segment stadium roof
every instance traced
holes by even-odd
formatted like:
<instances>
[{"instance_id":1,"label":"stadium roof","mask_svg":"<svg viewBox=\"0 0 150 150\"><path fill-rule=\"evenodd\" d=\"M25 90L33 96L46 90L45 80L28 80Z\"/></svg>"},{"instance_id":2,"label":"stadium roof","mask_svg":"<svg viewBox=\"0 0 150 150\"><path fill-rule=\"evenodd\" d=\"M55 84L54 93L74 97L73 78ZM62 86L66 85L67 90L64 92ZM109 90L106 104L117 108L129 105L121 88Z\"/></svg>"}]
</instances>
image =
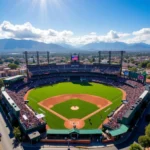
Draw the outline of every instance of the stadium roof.
<instances>
[{"instance_id":1,"label":"stadium roof","mask_svg":"<svg viewBox=\"0 0 150 150\"><path fill-rule=\"evenodd\" d=\"M14 81L15 81L24 77L23 75L17 75L15 76L6 78L5 80L4 78L4 82L7 82L12 81L10 82Z\"/></svg>"},{"instance_id":2,"label":"stadium roof","mask_svg":"<svg viewBox=\"0 0 150 150\"><path fill-rule=\"evenodd\" d=\"M69 134L73 133L82 134L102 134L102 131L99 129L92 129L90 130L86 129L88 130L84 130L80 129L82 130L74 129L69 129L71 130L67 129L49 129L48 131L47 129L47 134Z\"/></svg>"},{"instance_id":3,"label":"stadium roof","mask_svg":"<svg viewBox=\"0 0 150 150\"><path fill-rule=\"evenodd\" d=\"M109 132L111 135L112 136L117 136L123 134L127 132L129 128L125 125L122 124L120 127L120 128L113 130L109 130Z\"/></svg>"},{"instance_id":4,"label":"stadium roof","mask_svg":"<svg viewBox=\"0 0 150 150\"><path fill-rule=\"evenodd\" d=\"M11 106L12 106L15 111L20 111L20 109L19 108L13 100L4 89L2 92L2 94L10 105Z\"/></svg>"}]
</instances>

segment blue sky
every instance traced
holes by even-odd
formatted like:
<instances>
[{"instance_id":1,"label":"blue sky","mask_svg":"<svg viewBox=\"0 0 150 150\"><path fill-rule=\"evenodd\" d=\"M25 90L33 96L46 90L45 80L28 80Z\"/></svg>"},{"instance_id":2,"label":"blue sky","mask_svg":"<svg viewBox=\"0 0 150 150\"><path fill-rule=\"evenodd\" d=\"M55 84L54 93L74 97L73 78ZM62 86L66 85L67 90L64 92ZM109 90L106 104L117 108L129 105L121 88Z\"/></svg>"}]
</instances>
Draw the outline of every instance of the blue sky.
<instances>
[{"instance_id":1,"label":"blue sky","mask_svg":"<svg viewBox=\"0 0 150 150\"><path fill-rule=\"evenodd\" d=\"M119 37L113 39L126 42L141 42L150 43L145 38L147 38L147 33L149 32L150 24L150 0L0 0L0 23L2 27L5 20L10 23L9 26L14 25L13 30L17 31L16 25L20 25L21 29L27 21L34 29L46 30L48 31L50 29L55 31L59 34L59 40L50 40L44 42L61 42L72 43L64 39L60 41L60 38L66 38L64 37L60 36L61 32L66 31L73 32L69 36L79 44L83 44L78 42L79 38L87 37L89 35L91 39L91 32L93 38L94 34L96 34L94 38L97 40L107 41L111 40L105 36ZM0 38L5 38L10 36L12 38L18 38L14 33L4 30L1 26ZM133 33L139 31L140 34L144 32L144 38L140 40L138 35ZM1 32L1 30L7 32L7 35ZM37 38L37 40L41 40L41 38ZM145 36L145 28L146 30L146 37ZM123 36L120 34L126 34ZM119 33L121 36L121 40L120 38ZM31 39L28 38L26 34L26 38ZM116 36L113 35L116 34Z\"/></svg>"}]
</instances>

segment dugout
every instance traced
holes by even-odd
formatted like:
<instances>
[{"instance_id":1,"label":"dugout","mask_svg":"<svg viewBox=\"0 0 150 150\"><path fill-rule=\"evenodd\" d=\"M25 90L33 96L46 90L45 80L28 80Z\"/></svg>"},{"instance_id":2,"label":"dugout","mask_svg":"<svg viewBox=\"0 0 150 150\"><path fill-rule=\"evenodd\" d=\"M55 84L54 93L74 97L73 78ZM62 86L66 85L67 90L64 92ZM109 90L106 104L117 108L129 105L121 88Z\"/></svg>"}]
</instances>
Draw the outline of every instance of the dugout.
<instances>
[{"instance_id":1,"label":"dugout","mask_svg":"<svg viewBox=\"0 0 150 150\"><path fill-rule=\"evenodd\" d=\"M47 138L50 139L65 139L65 138L74 140L81 139L87 139L96 138L100 138L100 137L102 134L102 130L100 129L90 129L92 130L86 129L88 130L84 129L79 129L81 130L74 128L72 129L51 129L47 130Z\"/></svg>"},{"instance_id":2,"label":"dugout","mask_svg":"<svg viewBox=\"0 0 150 150\"><path fill-rule=\"evenodd\" d=\"M124 135L122 134L124 134L128 131L129 127L123 124L117 129L111 130L106 130L106 132L110 137L111 139L113 137L115 139L121 138L119 137Z\"/></svg>"}]
</instances>

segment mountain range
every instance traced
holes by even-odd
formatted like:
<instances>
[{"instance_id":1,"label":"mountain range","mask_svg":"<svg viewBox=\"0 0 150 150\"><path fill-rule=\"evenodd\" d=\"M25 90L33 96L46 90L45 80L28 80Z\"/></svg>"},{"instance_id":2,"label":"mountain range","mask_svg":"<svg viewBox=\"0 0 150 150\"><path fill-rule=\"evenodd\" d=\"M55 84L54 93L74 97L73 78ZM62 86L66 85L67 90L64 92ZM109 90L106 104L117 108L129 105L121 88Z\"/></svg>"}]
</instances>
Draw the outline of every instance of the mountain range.
<instances>
[{"instance_id":1,"label":"mountain range","mask_svg":"<svg viewBox=\"0 0 150 150\"><path fill-rule=\"evenodd\" d=\"M26 51L24 50L33 51L44 51L61 52L67 52L84 51L90 51L107 50L117 50L134 51L150 51L150 45L148 44L143 43L139 43L129 44L121 42L103 42L93 43L87 44L83 46L81 46L77 48L67 44L56 44L50 43L48 44L40 42L29 40L24 40L6 39L0 39L0 52L18 51Z\"/></svg>"}]
</instances>

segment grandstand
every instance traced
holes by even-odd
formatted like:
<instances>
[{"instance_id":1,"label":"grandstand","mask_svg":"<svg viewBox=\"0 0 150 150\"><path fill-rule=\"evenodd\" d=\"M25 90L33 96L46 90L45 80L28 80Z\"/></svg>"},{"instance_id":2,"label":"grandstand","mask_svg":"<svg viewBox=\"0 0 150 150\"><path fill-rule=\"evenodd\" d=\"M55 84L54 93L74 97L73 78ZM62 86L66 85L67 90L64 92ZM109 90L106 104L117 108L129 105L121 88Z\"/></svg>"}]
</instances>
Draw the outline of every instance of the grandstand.
<instances>
[{"instance_id":1,"label":"grandstand","mask_svg":"<svg viewBox=\"0 0 150 150\"><path fill-rule=\"evenodd\" d=\"M136 112L141 108L142 104L147 102L149 98L149 90L145 89L145 85L146 75L129 72L128 75L121 76L122 68L123 55L124 51L120 51L121 59L120 64L111 64L111 54L114 52L108 52L109 56L109 64L101 64L101 56L102 52L99 52L99 63L95 64L81 64L79 54L72 54L70 58L70 62L66 64L49 64L49 54L47 51L47 56L48 64L39 64L39 52L37 52L37 65L28 65L28 52L24 52L26 61L27 69L27 80L25 80L23 76L18 76L10 78L5 79L4 83L6 87L1 89L2 98L1 105L9 115L10 120L13 122L18 122L21 128L24 133L31 137L31 133L36 132L41 132L45 131L46 127L46 123L43 118L44 117L39 118L36 116L40 115L35 112L27 105L28 101L24 101L24 95L31 89L41 86L48 85L52 85L61 82L75 81L79 81L94 82L102 84L110 85L114 87L119 88L125 91L127 95L120 107L112 112L108 117L108 122L103 124L104 132L100 129L94 130L79 130L75 129L71 130L61 130L51 129L47 130L47 138L51 138L54 139L57 133L57 139L64 138L64 136L72 136L72 134L76 134L76 140L78 137L83 138L88 137L88 140L92 135L96 137L105 134L114 138L126 133L128 131L131 122L134 118ZM103 141L105 141L105 137Z\"/></svg>"}]
</instances>

